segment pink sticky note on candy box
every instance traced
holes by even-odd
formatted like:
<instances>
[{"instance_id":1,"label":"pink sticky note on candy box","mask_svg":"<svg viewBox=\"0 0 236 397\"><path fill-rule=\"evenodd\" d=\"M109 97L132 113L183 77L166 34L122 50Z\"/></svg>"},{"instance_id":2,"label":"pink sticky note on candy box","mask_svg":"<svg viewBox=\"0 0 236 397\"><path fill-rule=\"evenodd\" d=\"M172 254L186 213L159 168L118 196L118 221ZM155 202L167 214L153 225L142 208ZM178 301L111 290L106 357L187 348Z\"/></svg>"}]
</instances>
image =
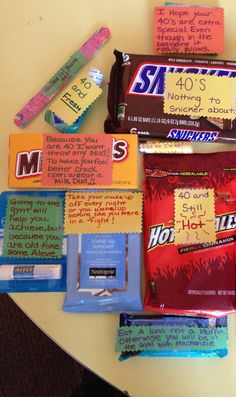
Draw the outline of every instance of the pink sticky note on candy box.
<instances>
[{"instance_id":1,"label":"pink sticky note on candy box","mask_svg":"<svg viewBox=\"0 0 236 397\"><path fill-rule=\"evenodd\" d=\"M102 134L95 135L55 134L44 134L43 139L42 174L42 184L49 187L61 187L59 186L69 187L77 185L91 185L92 188L98 185L108 185L112 183L112 137Z\"/></svg>"},{"instance_id":2,"label":"pink sticky note on candy box","mask_svg":"<svg viewBox=\"0 0 236 397\"><path fill-rule=\"evenodd\" d=\"M185 53L208 54L213 54L222 53L224 50L224 12L223 8L215 8L188 6L161 6L154 9L154 51L160 54L169 53Z\"/></svg>"}]
</instances>

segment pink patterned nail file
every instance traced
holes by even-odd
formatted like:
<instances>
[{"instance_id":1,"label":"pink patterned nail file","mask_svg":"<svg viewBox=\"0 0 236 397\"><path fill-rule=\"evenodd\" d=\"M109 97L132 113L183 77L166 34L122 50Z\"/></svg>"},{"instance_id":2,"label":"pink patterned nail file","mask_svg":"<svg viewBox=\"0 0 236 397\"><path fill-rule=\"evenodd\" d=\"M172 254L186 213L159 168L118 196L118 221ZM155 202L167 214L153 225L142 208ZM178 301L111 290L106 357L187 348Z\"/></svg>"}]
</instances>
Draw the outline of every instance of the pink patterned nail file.
<instances>
[{"instance_id":1,"label":"pink patterned nail file","mask_svg":"<svg viewBox=\"0 0 236 397\"><path fill-rule=\"evenodd\" d=\"M16 115L14 119L15 124L20 127L26 126L38 113L46 107L46 106L58 93L78 72L85 63L89 61L110 37L110 32L108 28L102 27L91 36L67 61L50 79L41 89Z\"/></svg>"}]
</instances>

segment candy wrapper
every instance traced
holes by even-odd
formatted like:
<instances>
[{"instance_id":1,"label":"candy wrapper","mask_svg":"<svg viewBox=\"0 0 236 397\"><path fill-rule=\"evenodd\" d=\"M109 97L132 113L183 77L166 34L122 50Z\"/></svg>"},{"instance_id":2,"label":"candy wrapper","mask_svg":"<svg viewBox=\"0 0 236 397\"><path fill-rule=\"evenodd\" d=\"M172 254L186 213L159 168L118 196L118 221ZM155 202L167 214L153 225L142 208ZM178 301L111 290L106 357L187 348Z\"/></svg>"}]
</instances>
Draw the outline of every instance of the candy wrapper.
<instances>
[{"instance_id":1,"label":"candy wrapper","mask_svg":"<svg viewBox=\"0 0 236 397\"><path fill-rule=\"evenodd\" d=\"M236 63L231 61L204 59L178 58L165 56L143 55L131 54L114 51L116 59L111 71L108 98L108 114L104 127L106 133L125 133L136 134L141 138L165 138L175 140L210 142L216 141L230 143L236 143L236 118L229 119L216 116L214 112L207 117L201 117L197 114L192 115L178 114L170 114L164 112L164 94L167 72L175 73L180 77L181 73L194 75L193 82L207 79L207 77L215 76L227 78L236 78Z\"/></svg>"},{"instance_id":2,"label":"candy wrapper","mask_svg":"<svg viewBox=\"0 0 236 397\"><path fill-rule=\"evenodd\" d=\"M223 317L218 319L199 318L193 317L169 316L139 315L130 315L123 312L120 316L120 327L117 333L117 342L116 346L118 351L122 351L119 360L123 361L131 357L200 357L204 358L209 357L222 357L226 356L228 352L227 345L228 334L227 327L227 317ZM130 350L122 350L125 346L130 346ZM140 350L135 350L135 347L140 347ZM138 333L138 337L134 336Z\"/></svg>"},{"instance_id":3,"label":"candy wrapper","mask_svg":"<svg viewBox=\"0 0 236 397\"><path fill-rule=\"evenodd\" d=\"M182 314L219 317L236 311L236 275L235 248L236 210L236 160L235 151L225 153L181 155L145 155L144 163L145 171L144 196L144 233L146 276L146 288L145 309L155 309L158 313L174 314ZM213 207L215 214L215 241L202 242L186 240L176 245L177 230L174 226L176 212L175 193L176 189L186 189L186 196L193 191L201 198L198 205L192 207L188 205L187 209L192 210L192 217L196 211L202 218L209 214ZM209 207L204 210L203 205L203 196L214 190L214 199L212 203L207 199ZM185 225L189 223L190 219L186 219ZM187 214L185 209L183 215Z\"/></svg>"}]
</instances>

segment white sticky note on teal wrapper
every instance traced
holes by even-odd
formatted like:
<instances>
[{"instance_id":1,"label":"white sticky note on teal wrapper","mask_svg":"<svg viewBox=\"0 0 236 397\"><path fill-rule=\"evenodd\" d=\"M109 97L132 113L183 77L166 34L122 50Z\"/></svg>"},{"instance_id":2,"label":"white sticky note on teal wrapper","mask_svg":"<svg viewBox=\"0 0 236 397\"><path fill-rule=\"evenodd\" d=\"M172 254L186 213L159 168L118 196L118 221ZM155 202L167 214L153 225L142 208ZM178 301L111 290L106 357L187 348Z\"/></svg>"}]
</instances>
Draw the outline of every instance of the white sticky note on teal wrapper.
<instances>
[{"instance_id":1,"label":"white sticky note on teal wrapper","mask_svg":"<svg viewBox=\"0 0 236 397\"><path fill-rule=\"evenodd\" d=\"M69 133L77 133L77 132L80 128L90 109L92 105L92 103L77 119L73 124L67 124L62 118L59 114L57 114L49 109L48 108L45 114L45 121L52 125L55 128L59 131L66 134ZM102 72L97 69L93 67L89 69L88 76L100 87L101 87L104 79L104 74L103 76Z\"/></svg>"}]
</instances>

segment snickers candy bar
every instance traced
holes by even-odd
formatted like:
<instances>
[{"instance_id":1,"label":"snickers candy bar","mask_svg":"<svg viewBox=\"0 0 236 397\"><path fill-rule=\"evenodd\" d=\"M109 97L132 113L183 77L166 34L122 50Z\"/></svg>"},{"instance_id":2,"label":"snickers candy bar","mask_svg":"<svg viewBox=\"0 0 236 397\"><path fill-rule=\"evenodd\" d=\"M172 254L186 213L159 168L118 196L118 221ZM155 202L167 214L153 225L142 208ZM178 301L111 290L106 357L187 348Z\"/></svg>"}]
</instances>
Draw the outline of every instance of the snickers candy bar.
<instances>
[{"instance_id":1,"label":"snickers candy bar","mask_svg":"<svg viewBox=\"0 0 236 397\"><path fill-rule=\"evenodd\" d=\"M229 120L216 118L198 117L200 118L183 115L170 115L163 112L164 104L164 96L165 78L166 72L179 72L232 77L236 77L236 62L211 59L172 58L166 56L144 55L138 55L123 53L115 50L114 52L116 59L111 71L108 95L108 115L105 121L104 128L106 133L133 133L146 140L148 138L165 138L175 140L195 141L204 142L212 142L216 141L228 143L236 143L236 120Z\"/></svg>"},{"instance_id":2,"label":"snickers candy bar","mask_svg":"<svg viewBox=\"0 0 236 397\"><path fill-rule=\"evenodd\" d=\"M219 128L221 130L229 130L236 129L236 119L232 120L228 119L216 118L212 118L208 117L207 120L208 121Z\"/></svg>"}]
</instances>

